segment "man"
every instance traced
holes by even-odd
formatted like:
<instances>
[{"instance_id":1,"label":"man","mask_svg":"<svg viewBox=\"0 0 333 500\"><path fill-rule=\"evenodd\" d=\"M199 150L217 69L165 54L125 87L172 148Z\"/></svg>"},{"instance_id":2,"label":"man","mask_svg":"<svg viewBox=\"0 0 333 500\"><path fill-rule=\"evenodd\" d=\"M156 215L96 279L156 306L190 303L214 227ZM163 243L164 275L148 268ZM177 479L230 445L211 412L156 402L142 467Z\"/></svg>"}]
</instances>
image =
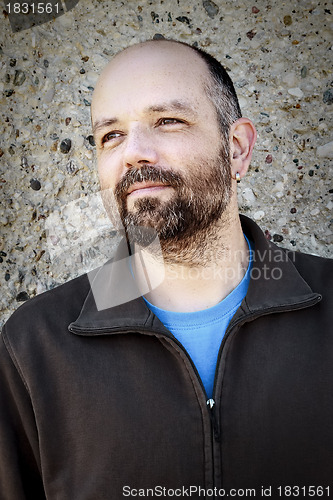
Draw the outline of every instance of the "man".
<instances>
[{"instance_id":1,"label":"man","mask_svg":"<svg viewBox=\"0 0 333 500\"><path fill-rule=\"evenodd\" d=\"M116 220L114 202L126 232L115 259L89 277L83 276L23 304L4 326L1 347L1 494L3 499L116 499L139 496L209 498L227 496L269 496L282 499L297 493L301 496L329 496L333 481L333 405L332 376L333 344L331 322L332 263L325 259L277 249L250 219L238 216L236 184L246 174L257 134L251 120L242 117L231 80L216 60L201 51L174 41L158 40L136 45L118 54L103 71L94 91L92 118L103 199L111 218ZM127 247L132 255L125 259Z\"/></svg>"}]
</instances>

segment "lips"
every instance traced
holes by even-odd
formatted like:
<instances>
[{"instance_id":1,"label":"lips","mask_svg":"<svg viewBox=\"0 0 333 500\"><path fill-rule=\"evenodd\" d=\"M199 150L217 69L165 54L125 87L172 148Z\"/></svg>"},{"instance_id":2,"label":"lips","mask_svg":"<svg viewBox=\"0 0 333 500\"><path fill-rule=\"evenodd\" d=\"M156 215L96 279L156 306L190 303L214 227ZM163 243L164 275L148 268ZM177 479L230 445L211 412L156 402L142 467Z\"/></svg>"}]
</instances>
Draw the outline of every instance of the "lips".
<instances>
[{"instance_id":1,"label":"lips","mask_svg":"<svg viewBox=\"0 0 333 500\"><path fill-rule=\"evenodd\" d=\"M149 182L150 181L144 182L138 182L131 185L127 192L127 196L134 192L140 190L147 190L147 191L152 188L158 188L167 187L170 185L168 184L163 183Z\"/></svg>"}]
</instances>

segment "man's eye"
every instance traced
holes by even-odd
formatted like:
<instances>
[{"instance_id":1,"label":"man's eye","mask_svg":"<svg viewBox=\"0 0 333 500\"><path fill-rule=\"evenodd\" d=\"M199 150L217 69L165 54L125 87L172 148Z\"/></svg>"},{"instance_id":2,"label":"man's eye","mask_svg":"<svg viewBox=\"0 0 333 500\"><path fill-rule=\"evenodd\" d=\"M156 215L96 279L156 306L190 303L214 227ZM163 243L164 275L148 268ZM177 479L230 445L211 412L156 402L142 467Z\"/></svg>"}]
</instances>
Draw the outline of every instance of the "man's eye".
<instances>
[{"instance_id":1,"label":"man's eye","mask_svg":"<svg viewBox=\"0 0 333 500\"><path fill-rule=\"evenodd\" d=\"M182 120L178 119L170 118L164 118L159 121L160 126L161 125L170 125L174 124L183 123Z\"/></svg>"},{"instance_id":2,"label":"man's eye","mask_svg":"<svg viewBox=\"0 0 333 500\"><path fill-rule=\"evenodd\" d=\"M102 144L103 143L114 140L114 139L118 139L122 134L119 132L113 131L115 132L110 132L105 135L102 140Z\"/></svg>"}]
</instances>

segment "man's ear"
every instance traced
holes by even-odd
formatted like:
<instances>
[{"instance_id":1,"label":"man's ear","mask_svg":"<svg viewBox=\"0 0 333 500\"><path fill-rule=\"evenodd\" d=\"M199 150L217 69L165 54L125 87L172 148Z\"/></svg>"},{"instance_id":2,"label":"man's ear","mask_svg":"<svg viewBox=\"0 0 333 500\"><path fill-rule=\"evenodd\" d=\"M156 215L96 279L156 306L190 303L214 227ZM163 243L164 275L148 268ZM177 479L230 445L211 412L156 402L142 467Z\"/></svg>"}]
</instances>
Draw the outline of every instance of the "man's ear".
<instances>
[{"instance_id":1,"label":"man's ear","mask_svg":"<svg viewBox=\"0 0 333 500\"><path fill-rule=\"evenodd\" d=\"M231 173L233 178L236 179L236 173L239 173L239 178L245 176L251 161L253 148L257 137L257 132L251 120L247 118L243 117L232 124L230 128L230 132L229 136L230 140L230 149Z\"/></svg>"}]
</instances>

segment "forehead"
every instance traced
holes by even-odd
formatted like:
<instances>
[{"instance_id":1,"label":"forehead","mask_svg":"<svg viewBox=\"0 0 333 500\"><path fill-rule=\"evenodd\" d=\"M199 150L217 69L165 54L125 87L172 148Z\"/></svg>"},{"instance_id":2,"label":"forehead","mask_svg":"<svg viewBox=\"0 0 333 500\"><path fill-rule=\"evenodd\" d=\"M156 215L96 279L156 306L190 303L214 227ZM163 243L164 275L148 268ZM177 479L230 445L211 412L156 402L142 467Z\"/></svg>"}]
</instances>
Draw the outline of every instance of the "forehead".
<instances>
[{"instance_id":1,"label":"forehead","mask_svg":"<svg viewBox=\"0 0 333 500\"><path fill-rule=\"evenodd\" d=\"M199 106L203 99L204 83L208 77L208 70L206 64L199 55L189 48L175 43L151 42L146 44L132 47L117 55L105 69L97 82L94 93L92 105L92 116L93 120L106 112L129 112L140 108L147 109L152 106L156 106L160 103L173 102L189 102L195 107Z\"/></svg>"}]
</instances>

